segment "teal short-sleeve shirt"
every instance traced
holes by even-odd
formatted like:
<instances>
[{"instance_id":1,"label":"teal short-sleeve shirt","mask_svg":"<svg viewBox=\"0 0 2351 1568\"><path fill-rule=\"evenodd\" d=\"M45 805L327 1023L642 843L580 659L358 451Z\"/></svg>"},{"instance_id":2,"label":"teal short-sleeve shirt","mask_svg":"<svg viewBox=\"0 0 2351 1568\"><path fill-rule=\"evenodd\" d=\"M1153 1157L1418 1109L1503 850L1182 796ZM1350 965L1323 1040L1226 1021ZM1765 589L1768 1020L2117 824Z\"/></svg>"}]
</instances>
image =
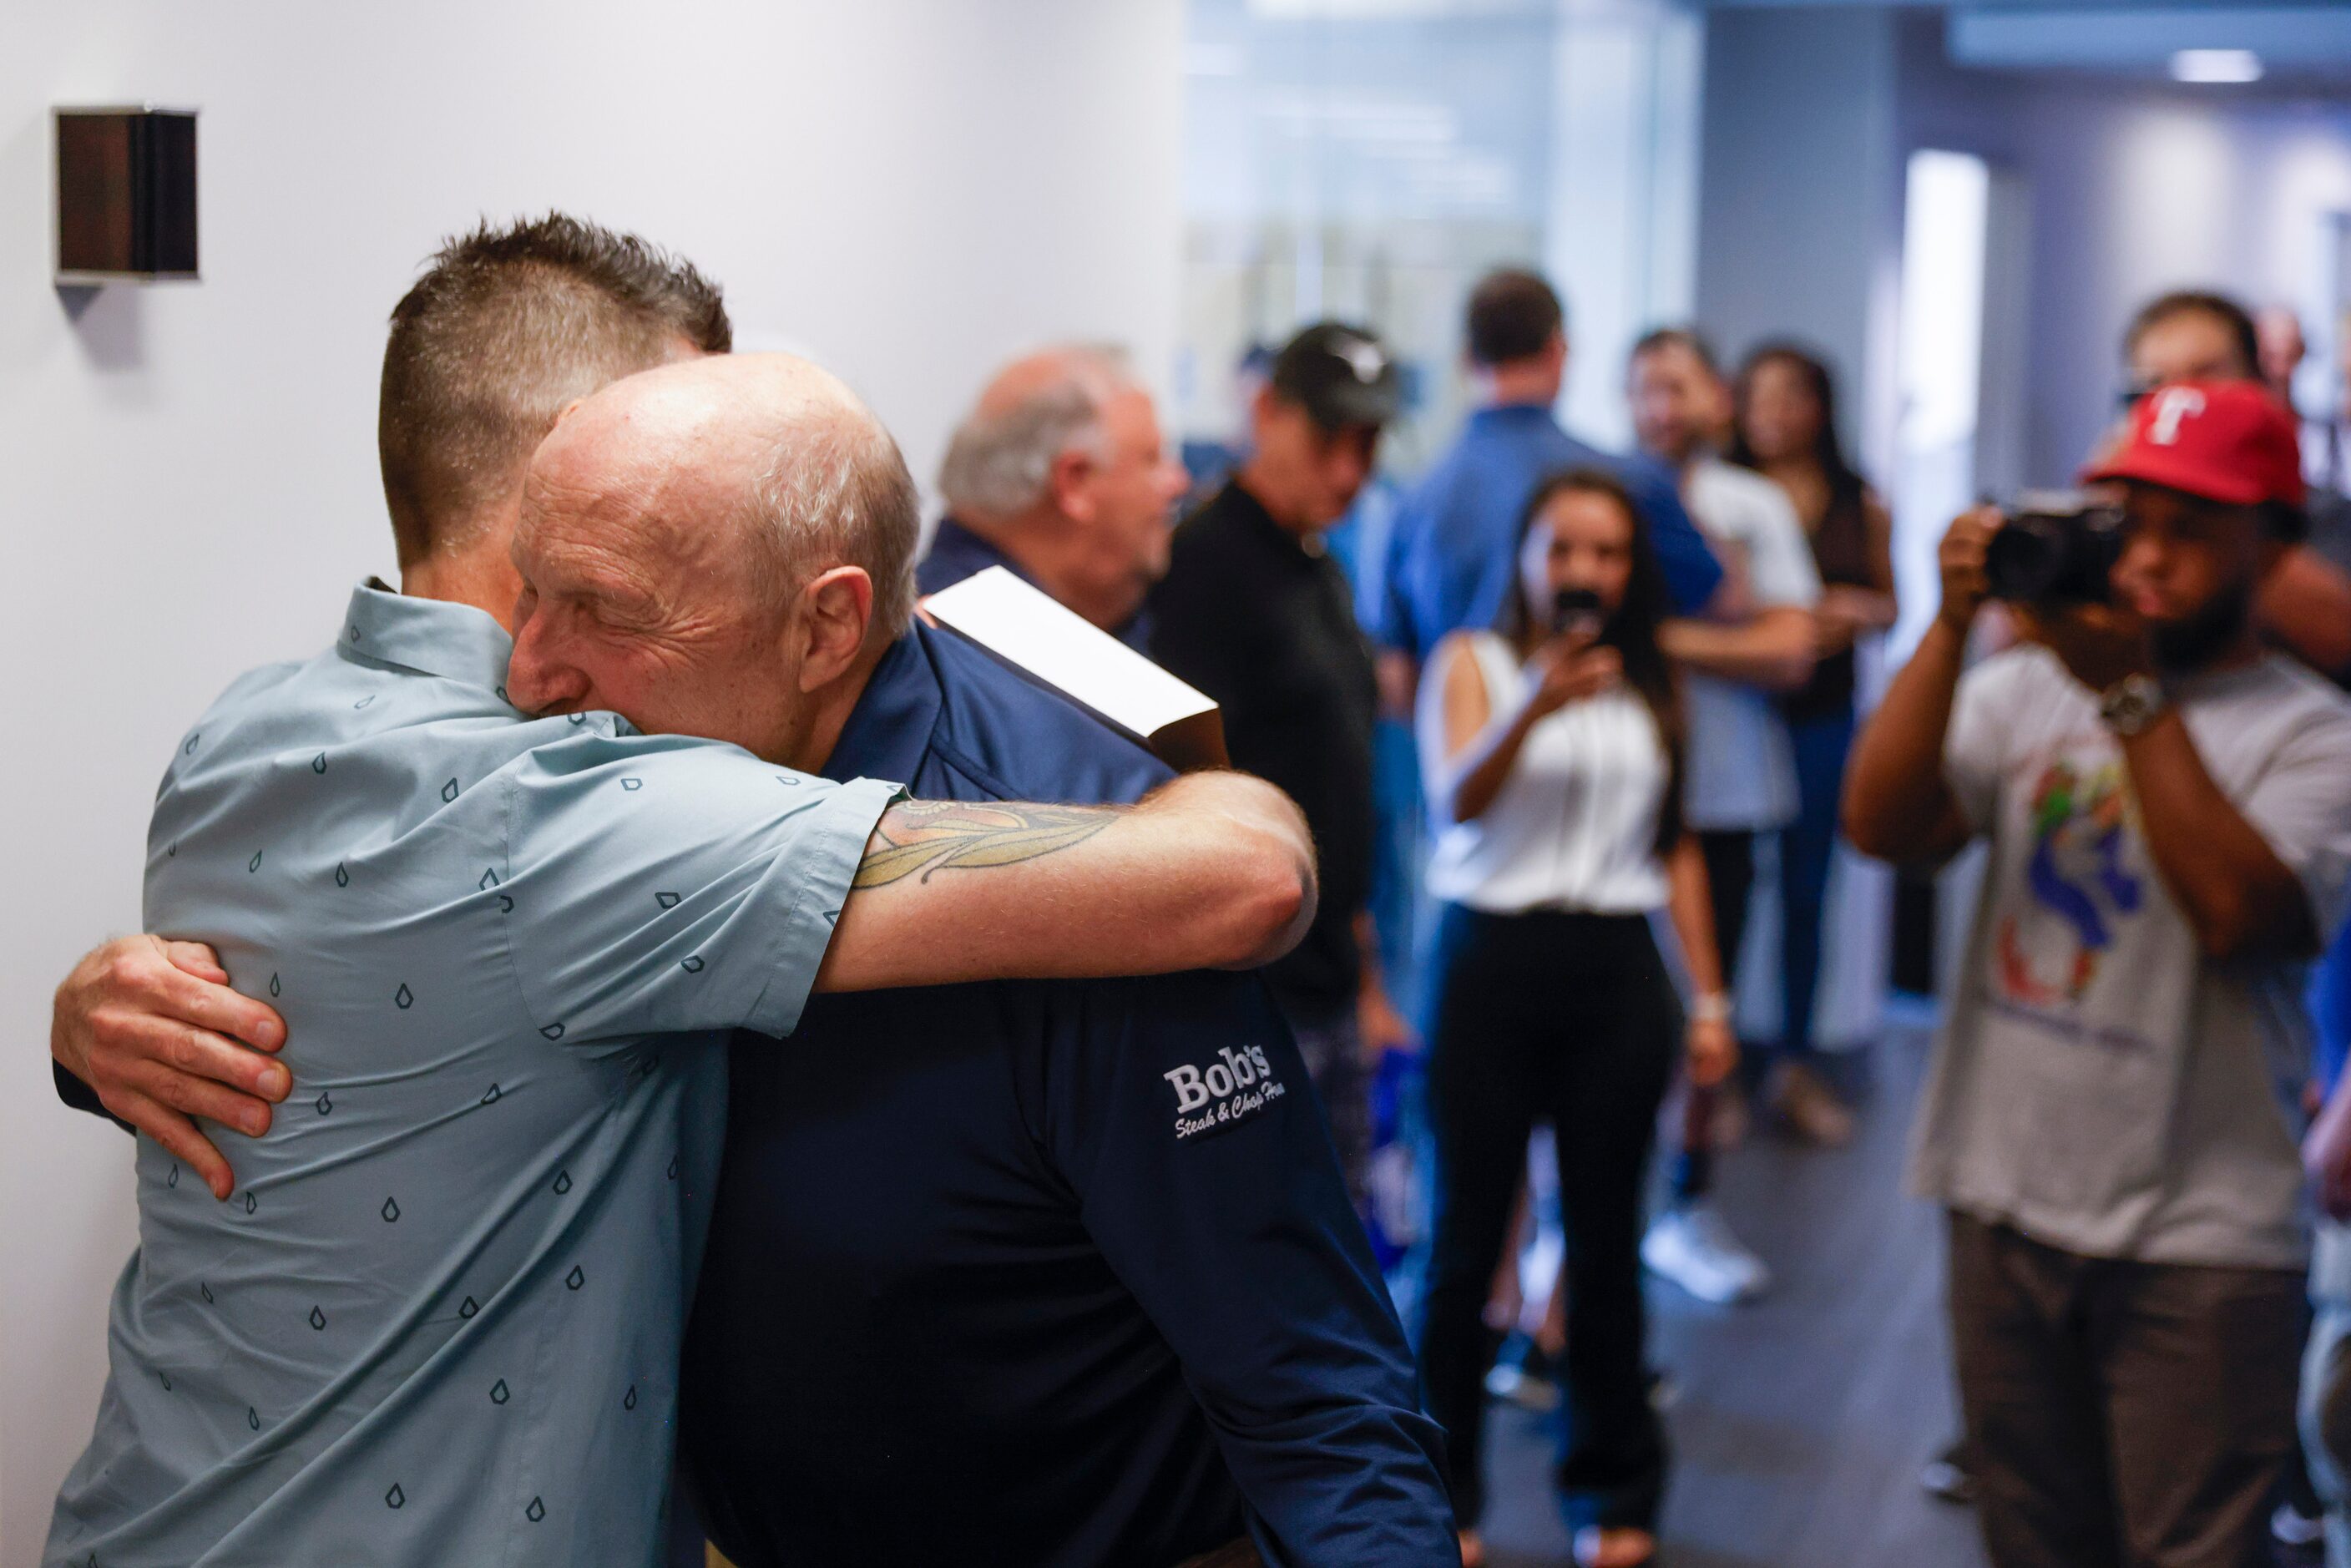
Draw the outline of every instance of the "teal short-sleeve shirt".
<instances>
[{"instance_id":1,"label":"teal short-sleeve shirt","mask_svg":"<svg viewBox=\"0 0 2351 1568\"><path fill-rule=\"evenodd\" d=\"M607 713L526 721L503 697L508 639L477 610L360 588L332 651L241 678L182 740L156 800L146 879L147 928L214 945L237 987L282 1010L295 1091L266 1136L229 1149L241 1186L225 1204L150 1140L138 1145L141 1239L109 1311L110 1372L92 1440L59 1494L45 1563L74 1565L648 1563L670 1464L676 1353L723 1132L726 1030L785 1034L797 1020L866 841L894 786L810 778L717 743L639 735Z\"/></svg>"}]
</instances>

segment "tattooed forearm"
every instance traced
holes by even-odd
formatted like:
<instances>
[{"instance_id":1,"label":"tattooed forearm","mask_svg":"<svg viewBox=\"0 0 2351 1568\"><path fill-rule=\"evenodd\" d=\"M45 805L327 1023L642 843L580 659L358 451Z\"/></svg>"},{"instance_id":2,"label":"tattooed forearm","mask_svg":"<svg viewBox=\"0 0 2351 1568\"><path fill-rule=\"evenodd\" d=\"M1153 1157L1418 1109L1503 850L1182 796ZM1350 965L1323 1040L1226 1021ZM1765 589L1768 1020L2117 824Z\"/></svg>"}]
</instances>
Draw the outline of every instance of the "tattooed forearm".
<instances>
[{"instance_id":1,"label":"tattooed forearm","mask_svg":"<svg viewBox=\"0 0 2351 1568\"><path fill-rule=\"evenodd\" d=\"M852 885L858 890L885 885L919 873L924 881L938 869L1000 866L1038 858L1082 842L1110 825L1121 813L1115 807L949 802L906 802L893 807L883 815Z\"/></svg>"}]
</instances>

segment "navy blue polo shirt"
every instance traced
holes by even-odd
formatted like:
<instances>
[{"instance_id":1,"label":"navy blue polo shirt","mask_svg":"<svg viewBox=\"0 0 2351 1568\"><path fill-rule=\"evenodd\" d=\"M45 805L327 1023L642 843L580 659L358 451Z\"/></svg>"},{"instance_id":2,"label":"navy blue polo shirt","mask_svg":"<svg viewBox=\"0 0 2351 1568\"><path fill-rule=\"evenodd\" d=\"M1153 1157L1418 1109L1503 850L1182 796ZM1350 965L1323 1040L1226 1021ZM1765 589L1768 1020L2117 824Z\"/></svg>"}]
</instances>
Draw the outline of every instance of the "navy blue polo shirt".
<instances>
[{"instance_id":1,"label":"navy blue polo shirt","mask_svg":"<svg viewBox=\"0 0 2351 1568\"><path fill-rule=\"evenodd\" d=\"M1160 978L1081 983L1004 982L811 998L791 1044L732 1052L730 1130L683 1373L683 1451L712 1540L742 1568L947 1563L1044 1568L1157 1568L1252 1532L1268 1563L1446 1563L1456 1550L1435 1425L1420 1414L1411 1357L1346 1195L1302 1062L1255 976L1197 973ZM1148 755L952 634L917 627L884 658L843 732L828 768L852 775L893 767L921 799L1133 800L1169 774Z\"/></svg>"},{"instance_id":2,"label":"navy blue polo shirt","mask_svg":"<svg viewBox=\"0 0 2351 1568\"><path fill-rule=\"evenodd\" d=\"M1029 571L990 539L949 516L941 517L929 551L916 568L916 584L919 594L929 595L967 580L990 567L1000 566L1031 586L1041 588ZM1139 653L1147 653L1150 627L1147 611L1141 611L1111 634Z\"/></svg>"},{"instance_id":3,"label":"navy blue polo shirt","mask_svg":"<svg viewBox=\"0 0 2351 1568\"><path fill-rule=\"evenodd\" d=\"M1672 474L1646 456L1612 456L1566 434L1543 404L1505 404L1475 411L1456 442L1409 492L1395 516L1374 634L1383 645L1425 660L1443 635L1464 627L1490 628L1517 580L1515 542L1522 513L1541 482L1554 474L1579 467L1598 467L1622 481L1639 507L1677 615L1700 612L1721 582L1723 570L1683 507Z\"/></svg>"}]
</instances>

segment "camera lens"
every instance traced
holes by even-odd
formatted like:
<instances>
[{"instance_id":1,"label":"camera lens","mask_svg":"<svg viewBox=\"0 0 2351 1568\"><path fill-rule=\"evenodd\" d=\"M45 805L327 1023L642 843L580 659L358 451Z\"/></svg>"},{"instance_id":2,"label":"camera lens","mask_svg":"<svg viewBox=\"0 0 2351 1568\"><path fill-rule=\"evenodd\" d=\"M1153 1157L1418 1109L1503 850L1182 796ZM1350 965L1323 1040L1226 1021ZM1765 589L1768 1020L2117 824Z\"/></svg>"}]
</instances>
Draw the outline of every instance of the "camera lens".
<instances>
[{"instance_id":1,"label":"camera lens","mask_svg":"<svg viewBox=\"0 0 2351 1568\"><path fill-rule=\"evenodd\" d=\"M2028 603L2048 598L2064 576L2069 553L2067 533L2053 517L2027 514L2009 519L1987 544L1984 565L1989 590L1995 598Z\"/></svg>"}]
</instances>

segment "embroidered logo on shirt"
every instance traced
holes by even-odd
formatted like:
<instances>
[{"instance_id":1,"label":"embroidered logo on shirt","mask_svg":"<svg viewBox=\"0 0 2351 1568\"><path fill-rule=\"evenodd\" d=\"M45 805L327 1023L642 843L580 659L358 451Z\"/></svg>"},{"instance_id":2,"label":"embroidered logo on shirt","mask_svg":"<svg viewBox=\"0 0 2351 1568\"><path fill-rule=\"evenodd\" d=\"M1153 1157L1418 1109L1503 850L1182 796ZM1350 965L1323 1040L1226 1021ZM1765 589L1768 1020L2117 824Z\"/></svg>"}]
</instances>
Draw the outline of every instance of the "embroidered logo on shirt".
<instances>
[{"instance_id":1,"label":"embroidered logo on shirt","mask_svg":"<svg viewBox=\"0 0 2351 1568\"><path fill-rule=\"evenodd\" d=\"M1177 1113L1173 1128L1179 1140L1212 1131L1254 1115L1287 1092L1286 1087L1274 1074L1264 1049L1250 1045L1239 1051L1220 1047L1217 1061L1203 1066L1186 1064L1162 1075L1175 1090Z\"/></svg>"}]
</instances>

